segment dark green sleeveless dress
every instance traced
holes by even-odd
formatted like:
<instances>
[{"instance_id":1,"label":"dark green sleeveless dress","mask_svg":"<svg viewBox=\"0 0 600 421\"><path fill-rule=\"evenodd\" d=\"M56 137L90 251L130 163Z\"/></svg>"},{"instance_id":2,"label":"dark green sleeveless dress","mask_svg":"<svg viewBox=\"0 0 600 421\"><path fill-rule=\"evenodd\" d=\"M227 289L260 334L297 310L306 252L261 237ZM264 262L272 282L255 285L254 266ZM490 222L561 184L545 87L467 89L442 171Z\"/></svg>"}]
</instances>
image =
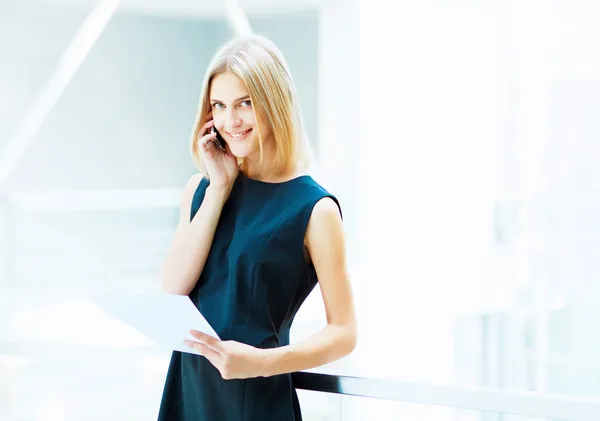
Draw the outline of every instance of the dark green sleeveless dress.
<instances>
[{"instance_id":1,"label":"dark green sleeveless dress","mask_svg":"<svg viewBox=\"0 0 600 421\"><path fill-rule=\"evenodd\" d=\"M190 295L191 299L213 327L222 340L233 340L261 348L269 348L288 345L291 324L298 310L317 282L315 268L304 259L304 240L306 228L315 204L324 197L330 197L339 205L338 200L307 174L282 183L269 183L251 179L240 173L223 208L211 249L202 273ZM297 395L290 374L247 379L223 380L215 367L203 356L173 351L169 366L158 417L158 421L302 421ZM195 192L191 210L191 219L195 216L203 200L209 181L203 178Z\"/></svg>"}]
</instances>

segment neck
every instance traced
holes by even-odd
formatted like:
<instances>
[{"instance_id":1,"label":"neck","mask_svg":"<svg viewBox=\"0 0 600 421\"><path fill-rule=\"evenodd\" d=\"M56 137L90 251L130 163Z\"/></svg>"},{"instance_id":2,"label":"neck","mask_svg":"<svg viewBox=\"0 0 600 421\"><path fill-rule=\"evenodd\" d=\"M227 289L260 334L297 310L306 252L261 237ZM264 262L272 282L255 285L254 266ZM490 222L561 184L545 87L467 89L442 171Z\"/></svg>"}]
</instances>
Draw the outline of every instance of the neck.
<instances>
[{"instance_id":1,"label":"neck","mask_svg":"<svg viewBox=\"0 0 600 421\"><path fill-rule=\"evenodd\" d=\"M244 164L242 167L242 172L248 177L256 180L268 182L275 182L284 181L296 177L299 171L298 168L286 169L282 171L278 171L268 164L272 162L272 160L265 157L262 168L258 168L258 162L255 163L252 161L245 160Z\"/></svg>"},{"instance_id":2,"label":"neck","mask_svg":"<svg viewBox=\"0 0 600 421\"><path fill-rule=\"evenodd\" d=\"M279 178L284 174L281 174L270 166L269 165L270 160L265 157L263 163L263 167L259 169L259 164L257 161L256 163L250 162L246 159L244 163L243 170L244 173L247 177L263 181L270 181Z\"/></svg>"},{"instance_id":3,"label":"neck","mask_svg":"<svg viewBox=\"0 0 600 421\"><path fill-rule=\"evenodd\" d=\"M271 147L269 142L265 142L263 145L263 158L262 167L260 164L260 152L258 151L254 154L245 158L243 166L243 171L245 175L251 178L266 181L276 179L285 176L286 171L281 172L278 168L274 168L273 164L275 153Z\"/></svg>"}]
</instances>

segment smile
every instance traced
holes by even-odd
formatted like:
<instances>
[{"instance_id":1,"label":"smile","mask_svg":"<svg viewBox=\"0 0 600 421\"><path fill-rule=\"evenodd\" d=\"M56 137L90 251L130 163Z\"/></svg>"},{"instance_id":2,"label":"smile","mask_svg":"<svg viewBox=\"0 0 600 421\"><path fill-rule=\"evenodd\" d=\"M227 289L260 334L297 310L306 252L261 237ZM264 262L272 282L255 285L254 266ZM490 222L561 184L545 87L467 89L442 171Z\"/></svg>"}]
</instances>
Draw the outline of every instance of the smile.
<instances>
[{"instance_id":1,"label":"smile","mask_svg":"<svg viewBox=\"0 0 600 421\"><path fill-rule=\"evenodd\" d=\"M236 139L240 139L246 136L252 129L249 129L243 132L235 133L226 132L231 138Z\"/></svg>"}]
</instances>

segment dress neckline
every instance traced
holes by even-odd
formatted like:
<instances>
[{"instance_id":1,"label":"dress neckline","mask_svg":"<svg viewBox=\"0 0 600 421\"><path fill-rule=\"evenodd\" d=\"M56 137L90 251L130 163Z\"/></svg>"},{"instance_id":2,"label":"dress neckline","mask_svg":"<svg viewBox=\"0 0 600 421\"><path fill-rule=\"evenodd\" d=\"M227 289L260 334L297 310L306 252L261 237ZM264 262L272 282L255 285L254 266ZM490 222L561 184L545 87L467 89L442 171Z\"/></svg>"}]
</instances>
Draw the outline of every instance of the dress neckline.
<instances>
[{"instance_id":1,"label":"dress neckline","mask_svg":"<svg viewBox=\"0 0 600 421\"><path fill-rule=\"evenodd\" d=\"M278 182L271 182L254 179L249 177L242 172L240 170L240 177L247 181L251 182L255 184L264 185L269 185L274 186L287 184L295 181L301 179L311 176L308 174L301 174L293 178L286 180Z\"/></svg>"}]
</instances>

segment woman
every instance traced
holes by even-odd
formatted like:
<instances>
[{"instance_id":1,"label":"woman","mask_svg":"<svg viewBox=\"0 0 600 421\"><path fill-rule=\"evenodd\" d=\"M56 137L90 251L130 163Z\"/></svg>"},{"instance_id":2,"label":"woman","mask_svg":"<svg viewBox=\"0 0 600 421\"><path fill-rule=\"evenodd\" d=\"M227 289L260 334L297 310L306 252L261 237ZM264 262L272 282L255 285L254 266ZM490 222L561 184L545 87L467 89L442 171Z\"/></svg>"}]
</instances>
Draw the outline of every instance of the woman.
<instances>
[{"instance_id":1,"label":"woman","mask_svg":"<svg viewBox=\"0 0 600 421\"><path fill-rule=\"evenodd\" d=\"M277 47L264 37L255 35L230 41L216 54L206 73L191 145L192 154L201 172L188 180L181 200L180 221L163 265L161 276L164 292L188 295L218 334L221 340L193 331L194 340L185 342L202 355L173 352L165 384L158 421L272 421L301 420L300 408L290 373L329 363L352 352L356 342L356 324L352 294L346 267L342 219L338 201L307 174L308 153L295 90L286 62ZM318 281L326 307L327 327L297 344L289 344L290 327L297 311ZM224 151L217 147L217 133L225 141Z\"/></svg>"}]
</instances>

